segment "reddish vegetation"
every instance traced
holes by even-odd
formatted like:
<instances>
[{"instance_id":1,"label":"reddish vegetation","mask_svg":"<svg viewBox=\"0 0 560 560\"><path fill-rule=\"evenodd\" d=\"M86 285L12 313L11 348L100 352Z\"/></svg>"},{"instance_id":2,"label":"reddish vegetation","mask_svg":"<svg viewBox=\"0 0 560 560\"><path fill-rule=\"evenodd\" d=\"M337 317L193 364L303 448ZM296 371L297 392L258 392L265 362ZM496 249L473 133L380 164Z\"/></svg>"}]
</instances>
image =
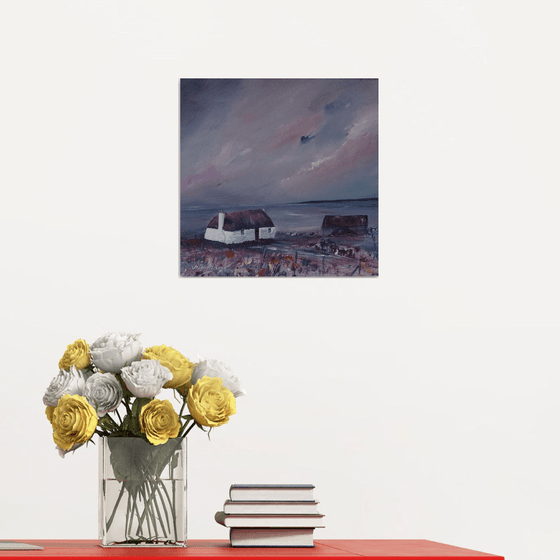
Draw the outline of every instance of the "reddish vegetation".
<instances>
[{"instance_id":1,"label":"reddish vegetation","mask_svg":"<svg viewBox=\"0 0 560 560\"><path fill-rule=\"evenodd\" d=\"M298 235L296 236L282 236L272 243L268 244L236 245L228 247L210 243L201 239L185 240L181 241L181 276L234 276L238 277L289 276L335 276L339 277L350 276L378 276L378 258L360 247L360 237L336 238L323 238L319 235Z\"/></svg>"}]
</instances>

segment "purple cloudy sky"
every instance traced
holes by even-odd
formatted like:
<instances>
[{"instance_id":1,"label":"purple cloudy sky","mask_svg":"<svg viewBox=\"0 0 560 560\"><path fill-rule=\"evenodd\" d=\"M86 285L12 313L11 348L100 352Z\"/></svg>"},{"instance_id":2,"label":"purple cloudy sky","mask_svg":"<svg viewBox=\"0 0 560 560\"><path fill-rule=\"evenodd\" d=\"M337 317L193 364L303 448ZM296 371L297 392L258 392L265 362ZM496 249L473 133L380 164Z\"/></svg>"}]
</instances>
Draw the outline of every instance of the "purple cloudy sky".
<instances>
[{"instance_id":1,"label":"purple cloudy sky","mask_svg":"<svg viewBox=\"0 0 560 560\"><path fill-rule=\"evenodd\" d=\"M197 80L181 79L181 201L194 205L258 205L305 201L376 197L378 190L378 100L377 79L203 79Z\"/></svg>"}]
</instances>

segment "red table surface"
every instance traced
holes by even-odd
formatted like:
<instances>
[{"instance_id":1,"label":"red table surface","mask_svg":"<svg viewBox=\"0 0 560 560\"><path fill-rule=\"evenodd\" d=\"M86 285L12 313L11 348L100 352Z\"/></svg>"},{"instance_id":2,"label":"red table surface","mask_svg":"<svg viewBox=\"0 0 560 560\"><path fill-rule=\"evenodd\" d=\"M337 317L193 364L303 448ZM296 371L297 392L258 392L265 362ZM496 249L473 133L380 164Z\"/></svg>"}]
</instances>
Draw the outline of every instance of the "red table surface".
<instances>
[{"instance_id":1,"label":"red table surface","mask_svg":"<svg viewBox=\"0 0 560 560\"><path fill-rule=\"evenodd\" d=\"M0 551L0 558L58 558L95 559L111 557L131 559L145 557L171 558L186 557L192 560L208 560L212 558L222 558L247 557L253 560L275 558L294 560L305 560L309 558L317 558L321 560L350 560L363 557L373 560L405 560L421 558L427 560L443 560L447 559L478 560L482 558L497 560L504 560L504 557L457 547L426 540L316 540L314 548L253 548L231 547L229 541L189 540L187 548L102 548L97 540L25 540L20 539L16 541L43 546L45 550L25 551Z\"/></svg>"}]
</instances>

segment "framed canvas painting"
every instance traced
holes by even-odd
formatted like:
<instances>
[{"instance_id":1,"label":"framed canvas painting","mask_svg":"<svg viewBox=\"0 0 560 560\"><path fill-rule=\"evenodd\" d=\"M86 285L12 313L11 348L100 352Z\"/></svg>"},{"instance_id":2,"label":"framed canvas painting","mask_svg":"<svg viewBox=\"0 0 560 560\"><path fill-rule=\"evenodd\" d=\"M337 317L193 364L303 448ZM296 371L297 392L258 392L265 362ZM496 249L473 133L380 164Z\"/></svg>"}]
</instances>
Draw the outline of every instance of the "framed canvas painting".
<instances>
[{"instance_id":1,"label":"framed canvas painting","mask_svg":"<svg viewBox=\"0 0 560 560\"><path fill-rule=\"evenodd\" d=\"M378 79L180 79L180 276L188 277L378 277Z\"/></svg>"}]
</instances>

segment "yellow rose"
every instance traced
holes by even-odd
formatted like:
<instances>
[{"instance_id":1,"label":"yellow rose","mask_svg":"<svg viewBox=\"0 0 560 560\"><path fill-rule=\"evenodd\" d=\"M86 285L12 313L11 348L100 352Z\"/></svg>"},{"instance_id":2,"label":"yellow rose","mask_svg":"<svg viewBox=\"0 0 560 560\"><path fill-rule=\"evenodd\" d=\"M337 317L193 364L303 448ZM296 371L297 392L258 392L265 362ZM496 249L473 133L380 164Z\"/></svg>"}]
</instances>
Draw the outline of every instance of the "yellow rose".
<instances>
[{"instance_id":1,"label":"yellow rose","mask_svg":"<svg viewBox=\"0 0 560 560\"><path fill-rule=\"evenodd\" d=\"M170 370L173 375L173 379L164 384L164 388L176 388L190 382L191 377L195 364L191 362L179 352L171 347L164 345L153 346L144 350L143 355L143 359L152 359L157 360L164 366Z\"/></svg>"},{"instance_id":2,"label":"yellow rose","mask_svg":"<svg viewBox=\"0 0 560 560\"><path fill-rule=\"evenodd\" d=\"M70 450L74 444L82 444L89 440L95 431L97 424L97 414L95 410L83 396L63 394L57 405L52 412L52 417L51 421L53 429L53 438L55 443L63 450ZM47 409L47 417L50 415Z\"/></svg>"},{"instance_id":3,"label":"yellow rose","mask_svg":"<svg viewBox=\"0 0 560 560\"><path fill-rule=\"evenodd\" d=\"M174 438L178 436L181 426L179 418L171 403L167 400L162 401L158 399L154 399L142 407L139 416L139 420L141 432L146 434L148 441L154 445L165 444L169 438Z\"/></svg>"},{"instance_id":4,"label":"yellow rose","mask_svg":"<svg viewBox=\"0 0 560 560\"><path fill-rule=\"evenodd\" d=\"M230 390L223 386L221 378L202 376L189 390L187 398L187 403L190 413L198 424L211 427L216 427L224 424L229 421L229 416L236 413L236 404L234 395Z\"/></svg>"},{"instance_id":5,"label":"yellow rose","mask_svg":"<svg viewBox=\"0 0 560 560\"><path fill-rule=\"evenodd\" d=\"M56 407L52 406L47 406L45 412L46 415L48 420L52 425L53 413Z\"/></svg>"},{"instance_id":6,"label":"yellow rose","mask_svg":"<svg viewBox=\"0 0 560 560\"><path fill-rule=\"evenodd\" d=\"M89 346L85 340L80 339L67 346L67 349L59 362L59 370L68 370L73 365L78 369L83 369L90 365L90 359Z\"/></svg>"}]
</instances>

